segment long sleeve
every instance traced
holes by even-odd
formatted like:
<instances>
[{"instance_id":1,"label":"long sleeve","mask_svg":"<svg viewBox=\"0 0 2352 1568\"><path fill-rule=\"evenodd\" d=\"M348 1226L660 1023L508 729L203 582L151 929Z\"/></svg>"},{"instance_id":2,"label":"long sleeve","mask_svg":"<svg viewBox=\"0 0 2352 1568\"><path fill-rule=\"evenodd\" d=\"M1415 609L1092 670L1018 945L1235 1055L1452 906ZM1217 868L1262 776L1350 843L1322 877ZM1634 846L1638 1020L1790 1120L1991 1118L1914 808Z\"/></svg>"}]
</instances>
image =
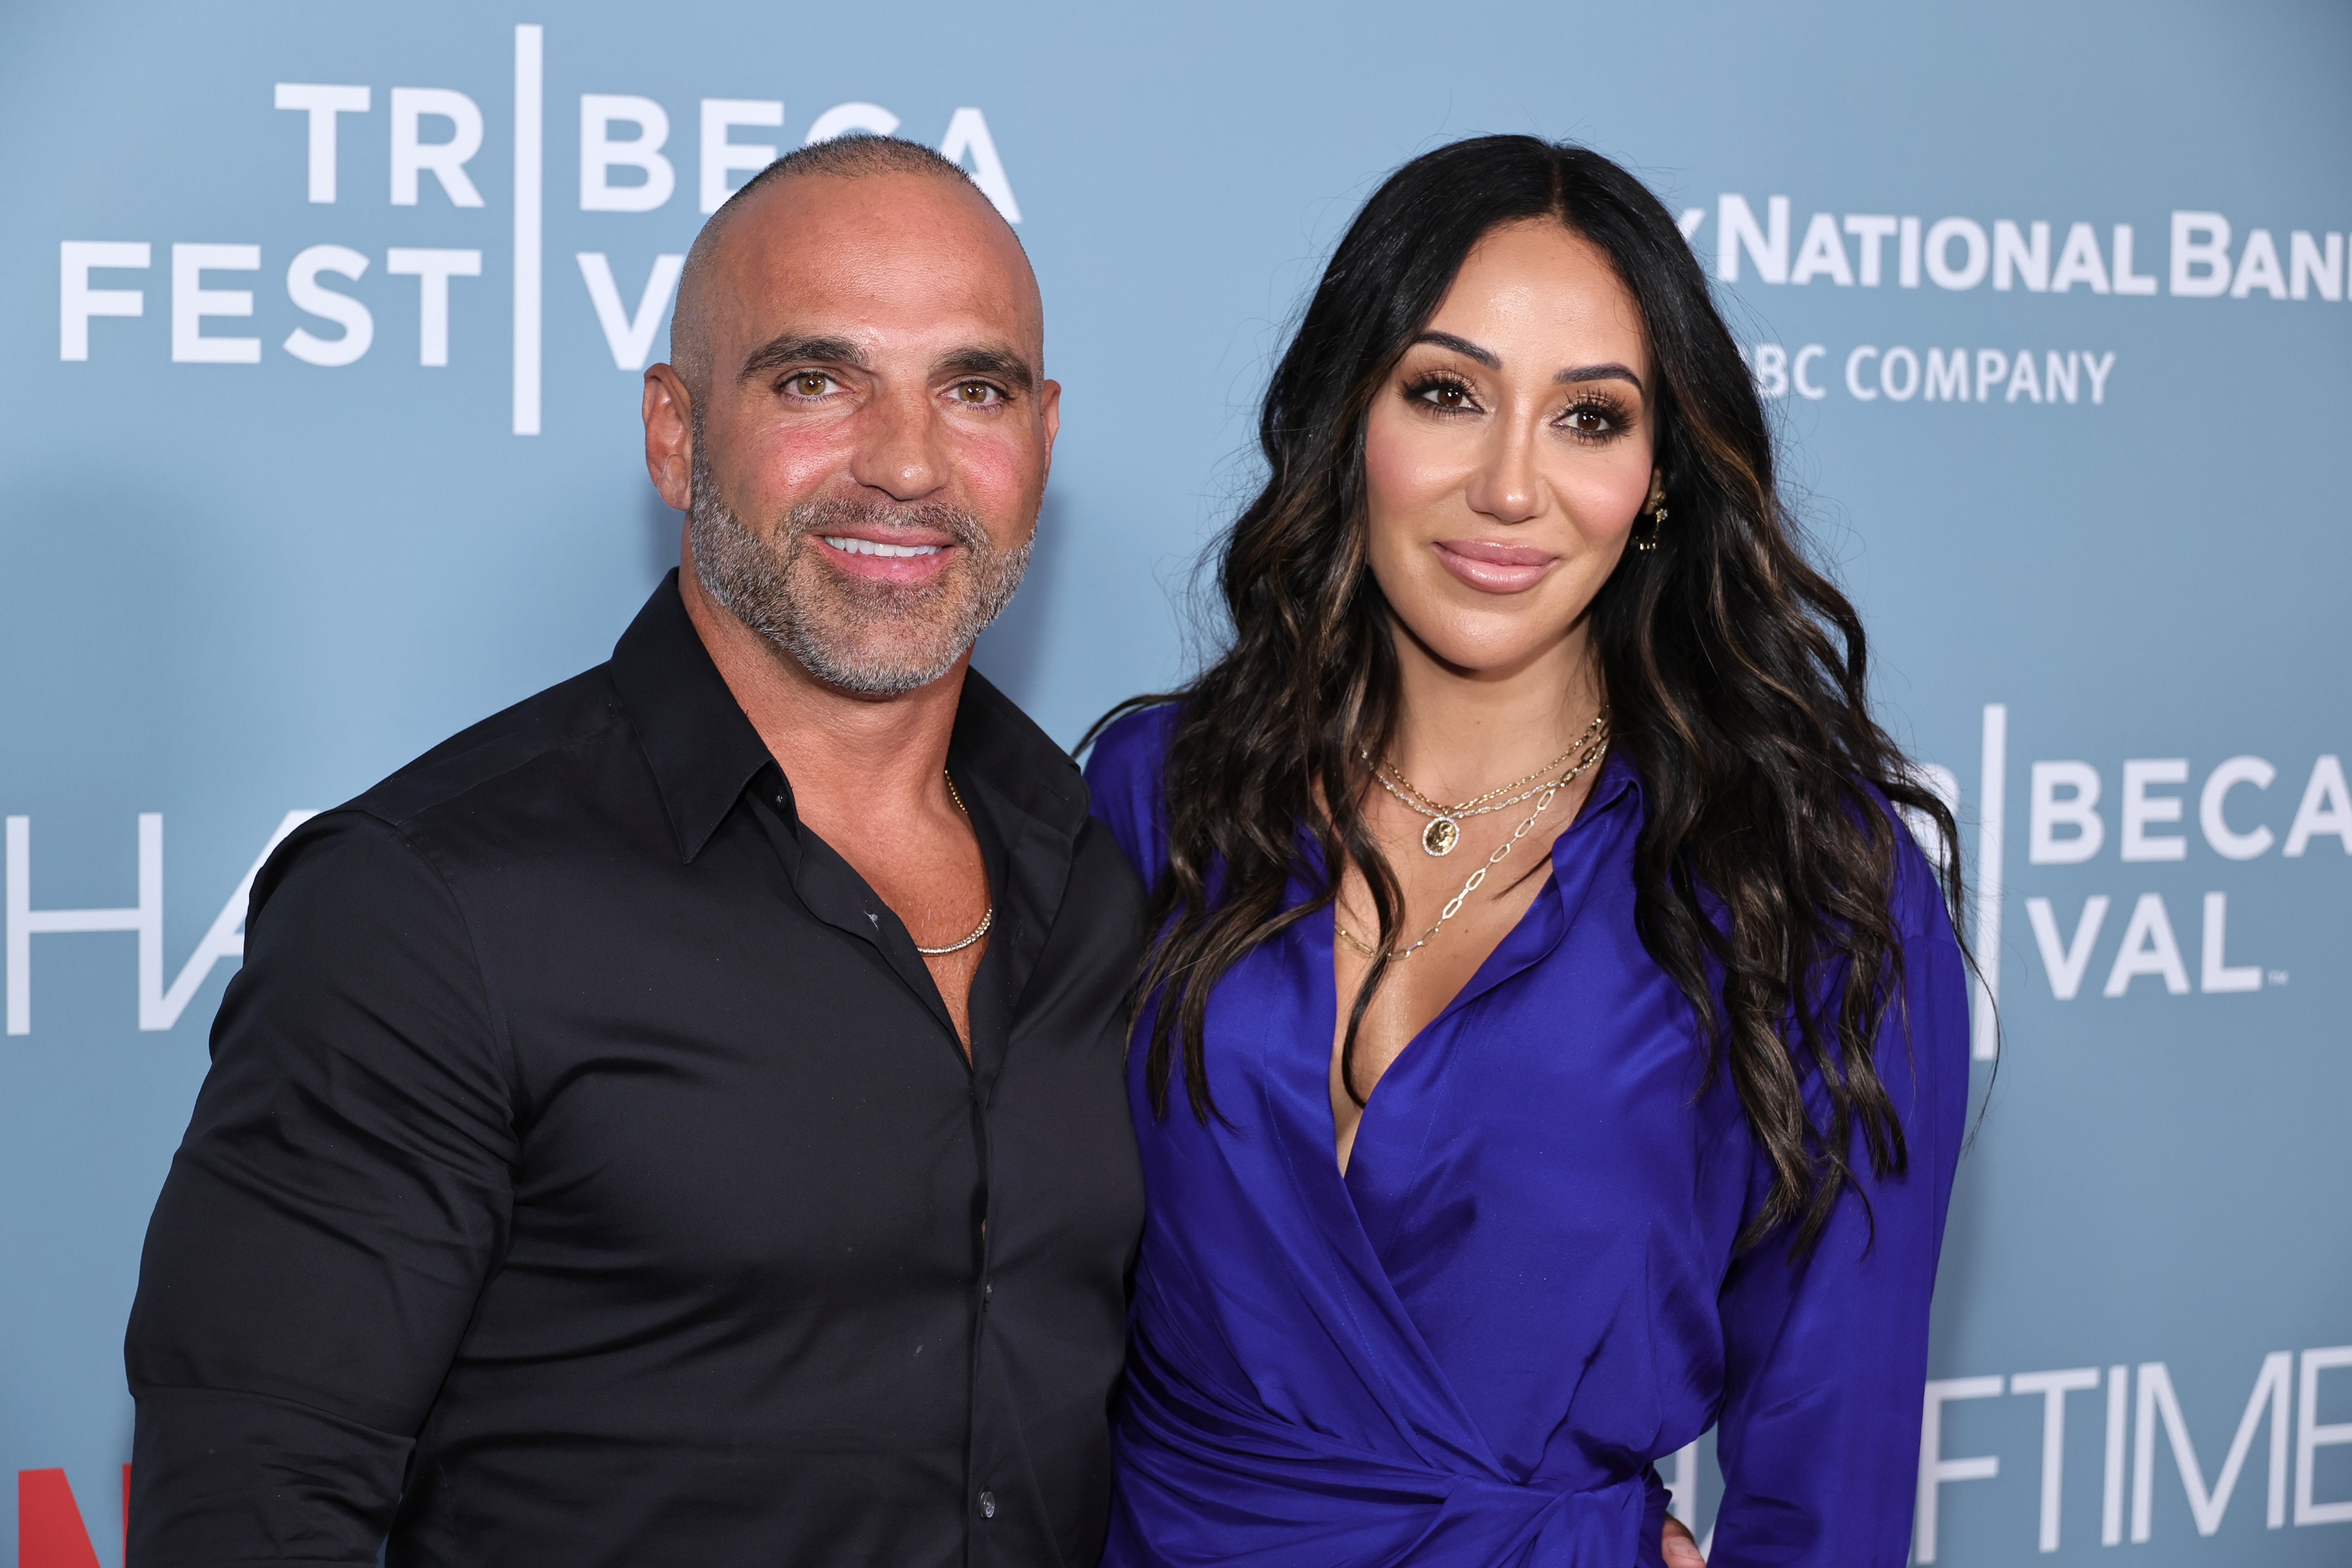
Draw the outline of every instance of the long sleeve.
<instances>
[{"instance_id":1,"label":"long sleeve","mask_svg":"<svg viewBox=\"0 0 2352 1568\"><path fill-rule=\"evenodd\" d=\"M1811 1255L1792 1264L1785 1238L1769 1238L1736 1262L1721 1297L1727 1375L1717 1447L1727 1484L1710 1561L1718 1568L1792 1563L1901 1568L1909 1552L1930 1300L1969 1096L1968 1024L1963 963L1923 858L1906 841L1895 900L1906 957L1901 1006L1890 1009L1874 1057L1908 1140L1906 1174L1874 1180L1857 1142L1861 1192L1845 1194Z\"/></svg>"},{"instance_id":2,"label":"long sleeve","mask_svg":"<svg viewBox=\"0 0 2352 1568\"><path fill-rule=\"evenodd\" d=\"M142 1568L175 1564L373 1563L389 1527L413 1445L508 1231L514 1152L512 1093L497 1019L463 914L443 878L390 826L346 811L318 819L280 850L255 889L245 968L231 984L212 1035L213 1062L151 1222L125 1348L129 1380L137 1403L129 1561Z\"/></svg>"}]
</instances>

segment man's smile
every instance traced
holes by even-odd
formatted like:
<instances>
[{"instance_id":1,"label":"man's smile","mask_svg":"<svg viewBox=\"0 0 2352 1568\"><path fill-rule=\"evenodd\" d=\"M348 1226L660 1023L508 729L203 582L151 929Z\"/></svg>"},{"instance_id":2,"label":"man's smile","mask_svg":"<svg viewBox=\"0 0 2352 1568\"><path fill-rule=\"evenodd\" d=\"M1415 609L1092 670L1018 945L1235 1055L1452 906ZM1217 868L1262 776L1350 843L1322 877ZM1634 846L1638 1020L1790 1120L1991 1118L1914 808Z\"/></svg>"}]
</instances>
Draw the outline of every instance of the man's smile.
<instances>
[{"instance_id":1,"label":"man's smile","mask_svg":"<svg viewBox=\"0 0 2352 1568\"><path fill-rule=\"evenodd\" d=\"M821 536L824 542L836 550L851 553L888 558L915 558L938 553L942 546L932 544L912 545L898 545L877 541L851 537Z\"/></svg>"}]
</instances>

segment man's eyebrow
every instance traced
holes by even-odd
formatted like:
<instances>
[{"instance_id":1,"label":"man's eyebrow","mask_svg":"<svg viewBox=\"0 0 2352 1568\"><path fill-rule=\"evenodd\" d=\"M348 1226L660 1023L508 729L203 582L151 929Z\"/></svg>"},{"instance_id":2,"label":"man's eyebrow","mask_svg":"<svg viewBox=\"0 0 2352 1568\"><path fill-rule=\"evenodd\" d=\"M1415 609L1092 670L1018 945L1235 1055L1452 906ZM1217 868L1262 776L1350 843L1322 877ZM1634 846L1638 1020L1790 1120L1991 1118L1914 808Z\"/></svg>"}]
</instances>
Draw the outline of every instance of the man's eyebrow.
<instances>
[{"instance_id":1,"label":"man's eyebrow","mask_svg":"<svg viewBox=\"0 0 2352 1568\"><path fill-rule=\"evenodd\" d=\"M749 382L789 364L816 363L866 368L868 363L862 350L847 339L787 332L769 341L746 357L739 374L739 380Z\"/></svg>"},{"instance_id":2,"label":"man's eyebrow","mask_svg":"<svg viewBox=\"0 0 2352 1568\"><path fill-rule=\"evenodd\" d=\"M938 371L946 375L988 376L1003 382L1014 392L1025 394L1033 390L1037 377L1025 359L1007 350L973 346L950 352L938 362Z\"/></svg>"},{"instance_id":3,"label":"man's eyebrow","mask_svg":"<svg viewBox=\"0 0 2352 1568\"><path fill-rule=\"evenodd\" d=\"M1491 352L1469 341L1449 333L1431 331L1421 333L1414 341L1414 344L1428 344L1458 353L1489 369L1501 369L1501 359Z\"/></svg>"},{"instance_id":4,"label":"man's eyebrow","mask_svg":"<svg viewBox=\"0 0 2352 1568\"><path fill-rule=\"evenodd\" d=\"M1628 382L1639 392L1645 390L1639 375L1629 367L1618 363L1612 362L1599 364L1562 370L1555 377L1555 384L1570 384L1602 380L1621 380Z\"/></svg>"}]
</instances>

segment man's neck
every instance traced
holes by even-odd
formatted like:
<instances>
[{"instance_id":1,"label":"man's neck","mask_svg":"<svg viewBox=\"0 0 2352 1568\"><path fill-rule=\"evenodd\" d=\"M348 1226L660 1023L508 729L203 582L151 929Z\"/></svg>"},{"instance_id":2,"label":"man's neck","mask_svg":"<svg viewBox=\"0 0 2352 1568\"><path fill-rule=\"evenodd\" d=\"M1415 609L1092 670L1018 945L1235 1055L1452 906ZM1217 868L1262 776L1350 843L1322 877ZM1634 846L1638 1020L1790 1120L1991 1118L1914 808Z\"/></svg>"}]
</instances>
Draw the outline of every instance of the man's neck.
<instances>
[{"instance_id":1,"label":"man's neck","mask_svg":"<svg viewBox=\"0 0 2352 1568\"><path fill-rule=\"evenodd\" d=\"M912 817L944 795L941 779L969 660L967 656L936 681L892 699L866 699L848 695L817 679L786 652L743 623L704 591L689 554L681 563L678 584L689 618L730 689L789 780L803 814L837 820L847 816L883 823Z\"/></svg>"}]
</instances>

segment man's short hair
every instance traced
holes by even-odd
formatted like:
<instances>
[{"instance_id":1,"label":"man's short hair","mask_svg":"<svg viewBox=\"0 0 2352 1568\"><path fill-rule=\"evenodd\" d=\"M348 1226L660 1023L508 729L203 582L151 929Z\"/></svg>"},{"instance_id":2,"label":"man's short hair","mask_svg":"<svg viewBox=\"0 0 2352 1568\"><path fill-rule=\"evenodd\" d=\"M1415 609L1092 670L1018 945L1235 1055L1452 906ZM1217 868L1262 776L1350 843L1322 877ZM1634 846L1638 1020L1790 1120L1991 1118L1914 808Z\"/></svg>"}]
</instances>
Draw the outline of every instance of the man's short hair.
<instances>
[{"instance_id":1,"label":"man's short hair","mask_svg":"<svg viewBox=\"0 0 2352 1568\"><path fill-rule=\"evenodd\" d=\"M795 175L824 175L849 180L894 174L927 174L956 181L981 195L970 174L954 162L923 144L894 137L856 132L803 146L769 163L732 194L707 221L690 248L677 288L671 325L671 360L698 403L709 388L711 368L701 321L702 296L724 231L757 190Z\"/></svg>"}]
</instances>

